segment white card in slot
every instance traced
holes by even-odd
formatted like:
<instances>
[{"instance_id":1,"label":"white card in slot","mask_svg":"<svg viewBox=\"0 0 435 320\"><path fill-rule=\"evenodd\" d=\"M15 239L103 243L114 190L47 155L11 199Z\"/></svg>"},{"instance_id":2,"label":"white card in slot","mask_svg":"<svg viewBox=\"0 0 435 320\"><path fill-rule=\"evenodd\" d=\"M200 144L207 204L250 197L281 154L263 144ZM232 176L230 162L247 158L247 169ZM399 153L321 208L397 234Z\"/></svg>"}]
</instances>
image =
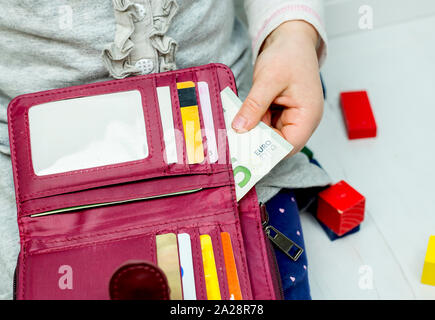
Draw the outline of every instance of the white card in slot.
<instances>
[{"instance_id":1,"label":"white card in slot","mask_svg":"<svg viewBox=\"0 0 435 320\"><path fill-rule=\"evenodd\" d=\"M170 88L168 85L163 87L157 87L157 94L163 132L163 136L165 145L165 151L167 165L168 164L178 163L176 142L175 131L173 119L173 113L171 97Z\"/></svg>"},{"instance_id":2,"label":"white card in slot","mask_svg":"<svg viewBox=\"0 0 435 320\"><path fill-rule=\"evenodd\" d=\"M186 233L181 233L183 234L178 234L178 244L180 263L182 270L182 276L183 298L185 300L197 300L196 291L194 275L193 260L192 255L191 240L190 235Z\"/></svg>"},{"instance_id":3,"label":"white card in slot","mask_svg":"<svg viewBox=\"0 0 435 320\"><path fill-rule=\"evenodd\" d=\"M213 119L213 115L212 111L210 98L209 87L206 82L199 82L197 83L200 101L201 109L204 121L205 133L207 141L207 149L210 163L215 163L218 159L218 154L214 123Z\"/></svg>"},{"instance_id":4,"label":"white card in slot","mask_svg":"<svg viewBox=\"0 0 435 320\"><path fill-rule=\"evenodd\" d=\"M29 110L29 125L32 161L35 174L41 176L122 163L144 159L148 157L148 147L141 93L138 90L128 91L56 101L33 106Z\"/></svg>"}]
</instances>

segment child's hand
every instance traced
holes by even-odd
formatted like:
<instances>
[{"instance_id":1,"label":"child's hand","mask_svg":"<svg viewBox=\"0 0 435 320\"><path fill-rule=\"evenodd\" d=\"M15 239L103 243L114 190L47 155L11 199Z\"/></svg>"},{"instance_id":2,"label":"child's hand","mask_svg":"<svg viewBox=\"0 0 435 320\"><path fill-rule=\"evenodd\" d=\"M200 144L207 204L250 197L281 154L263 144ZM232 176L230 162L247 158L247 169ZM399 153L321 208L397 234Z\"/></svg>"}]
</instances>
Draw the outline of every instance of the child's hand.
<instances>
[{"instance_id":1,"label":"child's hand","mask_svg":"<svg viewBox=\"0 0 435 320\"><path fill-rule=\"evenodd\" d=\"M317 31L309 24L303 21L290 21L282 24L277 28L266 38L261 52L258 57L254 68L253 85L239 112L233 121L232 126L238 132L246 132L256 126L260 120L275 128L275 130L294 146L291 156L301 150L320 122L323 111L323 93L320 78L316 47L318 36Z\"/></svg>"}]
</instances>

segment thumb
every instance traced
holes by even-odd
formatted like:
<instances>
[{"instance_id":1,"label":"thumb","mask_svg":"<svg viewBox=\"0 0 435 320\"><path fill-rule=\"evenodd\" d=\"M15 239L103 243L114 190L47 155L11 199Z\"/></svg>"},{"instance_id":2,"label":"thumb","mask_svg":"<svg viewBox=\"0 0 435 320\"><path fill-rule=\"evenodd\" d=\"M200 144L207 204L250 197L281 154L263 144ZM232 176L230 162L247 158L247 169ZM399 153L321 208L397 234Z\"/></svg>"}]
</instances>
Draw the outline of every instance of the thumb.
<instances>
[{"instance_id":1,"label":"thumb","mask_svg":"<svg viewBox=\"0 0 435 320\"><path fill-rule=\"evenodd\" d=\"M280 84L269 77L263 77L259 77L255 80L251 89L248 95L234 119L232 123L232 126L235 131L241 133L246 132L255 127L262 118L274 100L284 89Z\"/></svg>"}]
</instances>

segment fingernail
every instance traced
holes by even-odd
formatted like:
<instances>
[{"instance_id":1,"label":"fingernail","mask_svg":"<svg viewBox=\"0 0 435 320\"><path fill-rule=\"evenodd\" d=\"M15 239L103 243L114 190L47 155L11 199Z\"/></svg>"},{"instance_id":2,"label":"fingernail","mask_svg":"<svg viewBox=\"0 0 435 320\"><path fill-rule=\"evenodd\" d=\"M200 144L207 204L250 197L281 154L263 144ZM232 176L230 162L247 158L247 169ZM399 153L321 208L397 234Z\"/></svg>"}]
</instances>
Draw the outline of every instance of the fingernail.
<instances>
[{"instance_id":1,"label":"fingernail","mask_svg":"<svg viewBox=\"0 0 435 320\"><path fill-rule=\"evenodd\" d=\"M233 129L240 133L245 132L247 131L246 127L248 123L248 120L242 116L241 115L237 115L233 121L232 124Z\"/></svg>"}]
</instances>

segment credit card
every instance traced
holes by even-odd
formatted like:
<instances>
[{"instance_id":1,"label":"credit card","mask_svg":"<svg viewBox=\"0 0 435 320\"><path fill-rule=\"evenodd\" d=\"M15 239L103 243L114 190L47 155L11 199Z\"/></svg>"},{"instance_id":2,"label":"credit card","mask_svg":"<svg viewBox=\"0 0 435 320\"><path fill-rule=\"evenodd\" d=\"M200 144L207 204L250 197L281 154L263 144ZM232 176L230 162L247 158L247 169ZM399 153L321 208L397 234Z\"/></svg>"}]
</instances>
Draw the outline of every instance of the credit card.
<instances>
[{"instance_id":1,"label":"credit card","mask_svg":"<svg viewBox=\"0 0 435 320\"><path fill-rule=\"evenodd\" d=\"M205 131L207 142L207 151L210 163L215 163L218 159L218 154L214 123L213 118L210 96L208 82L198 82L197 84L202 114L203 116Z\"/></svg>"},{"instance_id":2,"label":"credit card","mask_svg":"<svg viewBox=\"0 0 435 320\"><path fill-rule=\"evenodd\" d=\"M195 83L191 81L177 83L178 94L180 106L180 110L182 119L185 141L188 161L189 164L203 163L204 159L204 153L200 123L198 104L196 94Z\"/></svg>"},{"instance_id":3,"label":"credit card","mask_svg":"<svg viewBox=\"0 0 435 320\"><path fill-rule=\"evenodd\" d=\"M168 85L163 87L159 87L156 89L157 91L158 102L159 106L165 146L165 150L166 160L167 164L178 163L175 131L173 119L173 113L171 97L170 88Z\"/></svg>"},{"instance_id":4,"label":"credit card","mask_svg":"<svg viewBox=\"0 0 435 320\"><path fill-rule=\"evenodd\" d=\"M221 232L221 238L224 256L227 277L230 299L233 300L243 300L238 276L234 255L230 235L226 232Z\"/></svg>"},{"instance_id":5,"label":"credit card","mask_svg":"<svg viewBox=\"0 0 435 320\"><path fill-rule=\"evenodd\" d=\"M157 261L158 265L166 275L170 289L170 300L182 300L182 290L179 260L178 255L177 236L173 233L166 234L156 235Z\"/></svg>"},{"instance_id":6,"label":"credit card","mask_svg":"<svg viewBox=\"0 0 435 320\"><path fill-rule=\"evenodd\" d=\"M190 235L186 233L182 233L177 235L178 239L178 246L180 259L181 269L181 275L183 291L183 296L184 300L197 300L195 282L193 264L191 244L191 240Z\"/></svg>"},{"instance_id":7,"label":"credit card","mask_svg":"<svg viewBox=\"0 0 435 320\"><path fill-rule=\"evenodd\" d=\"M208 300L221 300L221 296L218 279L216 266L211 238L209 235L205 234L206 235L200 235L201 249L202 253L204 274L206 287L207 297Z\"/></svg>"}]
</instances>

